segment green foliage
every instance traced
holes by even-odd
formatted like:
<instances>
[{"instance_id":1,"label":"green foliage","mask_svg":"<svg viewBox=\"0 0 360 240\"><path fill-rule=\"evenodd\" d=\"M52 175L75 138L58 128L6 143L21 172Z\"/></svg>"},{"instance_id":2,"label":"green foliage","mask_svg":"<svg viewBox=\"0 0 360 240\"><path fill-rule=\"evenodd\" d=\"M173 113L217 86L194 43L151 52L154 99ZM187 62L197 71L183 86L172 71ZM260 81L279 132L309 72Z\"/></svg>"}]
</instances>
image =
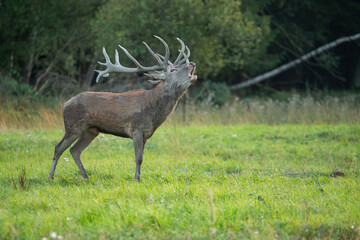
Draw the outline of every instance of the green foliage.
<instances>
[{"instance_id":1,"label":"green foliage","mask_svg":"<svg viewBox=\"0 0 360 240\"><path fill-rule=\"evenodd\" d=\"M113 51L120 43L145 65L152 65L154 61L140 41L146 41L158 52L163 52L163 46L151 36L155 34L161 36L169 43L174 60L179 46L176 37L182 38L192 51L191 61L197 62L199 81L208 80L230 84L236 84L298 57L314 48L340 37L352 34L358 30L360 3L355 0L341 2L334 0L324 2L308 0L301 1L273 0L245 1L229 0L176 0L172 1L118 0L67 0L59 1L31 0L2 0L0 10L0 59L0 73L32 86L46 85L38 93L51 94L62 92L59 89L91 86L95 61L102 60L101 47L105 46L113 58ZM285 79L279 89L286 85L298 88L299 82L310 87L350 87L352 83L343 79L352 79L360 51L356 45L340 47L298 66L291 78L295 75L300 80ZM121 61L128 65L133 64L121 53ZM38 78L44 74L44 78Z\"/></svg>"},{"instance_id":2,"label":"green foliage","mask_svg":"<svg viewBox=\"0 0 360 240\"><path fill-rule=\"evenodd\" d=\"M229 87L224 83L222 83L210 82L209 86L210 92L211 90L214 94L212 101L213 103L221 106L223 105L230 100L230 97L231 95Z\"/></svg>"},{"instance_id":3,"label":"green foliage","mask_svg":"<svg viewBox=\"0 0 360 240\"><path fill-rule=\"evenodd\" d=\"M18 81L13 78L5 76L5 77L0 75L0 98L6 99L5 98L17 97L26 96L32 96L35 94L32 88L28 85L24 83Z\"/></svg>"},{"instance_id":4,"label":"green foliage","mask_svg":"<svg viewBox=\"0 0 360 240\"><path fill-rule=\"evenodd\" d=\"M221 82L219 83L211 81L206 81L200 86L196 86L196 88L191 90L191 95L196 102L199 103L206 102L220 106L224 105L226 103L230 100L231 96L231 93L229 88L227 84Z\"/></svg>"},{"instance_id":5,"label":"green foliage","mask_svg":"<svg viewBox=\"0 0 360 240\"><path fill-rule=\"evenodd\" d=\"M53 69L58 72L65 72L69 75L74 75L77 71L75 64L76 61L80 61L85 62L90 60L86 58L85 50L91 46L92 41L82 44L91 39L92 33L89 29L89 20L102 0L80 1L74 1L66 0L62 1L22 0L7 0L1 2L0 15L0 27L2 30L0 33L0 39L2 43L0 46L0 55L2 59L0 63L0 70L5 73L14 71L19 72L24 79L29 72L35 71L35 74L41 74L41 70L47 68L56 57L57 61Z\"/></svg>"},{"instance_id":6,"label":"green foliage","mask_svg":"<svg viewBox=\"0 0 360 240\"><path fill-rule=\"evenodd\" d=\"M0 239L38 239L58 235L66 239L355 239L359 238L360 217L359 213L360 141L360 129L358 125L297 125L287 126L246 125L242 126L176 127L160 128L147 143L142 168L142 183L133 180L135 168L132 141L108 135L100 135L82 154L83 162L90 175L90 180L83 180L68 150L60 159L54 181L47 180L54 147L64 134L62 130L13 131L0 133ZM26 166L26 175L31 184L28 191L20 191L12 188L11 176L17 175L23 166ZM342 177L330 177L334 170L346 174Z\"/></svg>"},{"instance_id":7,"label":"green foliage","mask_svg":"<svg viewBox=\"0 0 360 240\"><path fill-rule=\"evenodd\" d=\"M125 47L138 59L144 62L149 62L153 61L140 41L144 40L149 41L150 45L163 52L161 45L151 38L153 34L158 35L164 38L170 45L174 59L180 46L175 37L180 37L189 47L192 51L192 60L198 63L198 75L205 79L209 77L215 77L220 75L229 75L238 69L243 69L246 61L257 57L263 49L261 41L269 35L269 21L259 17L242 14L240 2L231 0L213 1L188 0L184 1L157 1L111 0L101 8L93 25L97 36L98 45L103 45L111 52L119 44Z\"/></svg>"},{"instance_id":8,"label":"green foliage","mask_svg":"<svg viewBox=\"0 0 360 240\"><path fill-rule=\"evenodd\" d=\"M330 52L329 53L325 53L320 55L317 59L325 68L330 70L331 71L335 71L339 70L340 61L340 57L339 56L334 54Z\"/></svg>"}]
</instances>

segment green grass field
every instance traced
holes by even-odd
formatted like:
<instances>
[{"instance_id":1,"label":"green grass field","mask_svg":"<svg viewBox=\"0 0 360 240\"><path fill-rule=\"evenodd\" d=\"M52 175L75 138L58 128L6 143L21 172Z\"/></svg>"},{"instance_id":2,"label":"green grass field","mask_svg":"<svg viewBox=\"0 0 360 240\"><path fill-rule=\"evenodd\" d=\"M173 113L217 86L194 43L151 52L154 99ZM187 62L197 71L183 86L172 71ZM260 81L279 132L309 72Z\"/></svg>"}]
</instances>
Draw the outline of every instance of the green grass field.
<instances>
[{"instance_id":1,"label":"green grass field","mask_svg":"<svg viewBox=\"0 0 360 240\"><path fill-rule=\"evenodd\" d=\"M276 239L315 239L319 238L342 239L360 239L360 125L281 125L277 126L261 125L186 127L168 125L160 128L148 142L145 150L141 184L133 180L135 168L132 140L102 134L83 152L82 161L90 176L90 180L83 180L69 152L65 152L60 159L53 181L47 180L55 144L62 138L63 130L4 131L0 133L0 239L39 239L57 234L63 239ZM22 168L26 169L26 184L30 183L28 190L21 190L17 179ZM331 177L333 171L344 172L345 176ZM13 188L12 176L17 184L17 189Z\"/></svg>"}]
</instances>

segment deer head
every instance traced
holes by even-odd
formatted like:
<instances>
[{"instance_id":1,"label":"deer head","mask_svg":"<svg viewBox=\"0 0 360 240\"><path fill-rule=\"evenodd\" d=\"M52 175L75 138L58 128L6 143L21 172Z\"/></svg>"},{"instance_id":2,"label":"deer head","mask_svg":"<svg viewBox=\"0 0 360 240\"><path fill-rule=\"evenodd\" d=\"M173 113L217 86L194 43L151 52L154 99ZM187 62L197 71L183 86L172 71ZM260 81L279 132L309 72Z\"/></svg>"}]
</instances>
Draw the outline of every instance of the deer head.
<instances>
[{"instance_id":1,"label":"deer head","mask_svg":"<svg viewBox=\"0 0 360 240\"><path fill-rule=\"evenodd\" d=\"M116 72L130 73L143 72L152 79L148 81L155 84L163 82L165 87L170 88L177 89L181 91L186 90L191 84L191 82L197 80L197 76L194 75L196 66L194 62L189 62L190 52L189 48L184 43L181 39L177 38L181 45L181 49L179 54L173 64L170 60L170 51L166 42L161 38L157 36L153 36L162 42L165 48L165 55L163 56L155 52L144 42L143 42L150 53L156 60L157 64L149 67L144 67L123 47L119 45L119 46L127 56L136 66L135 68L125 67L120 64L118 51L115 49L115 64L112 63L104 47L103 48L103 53L106 61L105 63L99 62L99 64L107 67L104 71L96 70L99 74L97 77L96 82L98 82L101 77L108 77L109 73ZM185 49L187 53L185 55Z\"/></svg>"}]
</instances>

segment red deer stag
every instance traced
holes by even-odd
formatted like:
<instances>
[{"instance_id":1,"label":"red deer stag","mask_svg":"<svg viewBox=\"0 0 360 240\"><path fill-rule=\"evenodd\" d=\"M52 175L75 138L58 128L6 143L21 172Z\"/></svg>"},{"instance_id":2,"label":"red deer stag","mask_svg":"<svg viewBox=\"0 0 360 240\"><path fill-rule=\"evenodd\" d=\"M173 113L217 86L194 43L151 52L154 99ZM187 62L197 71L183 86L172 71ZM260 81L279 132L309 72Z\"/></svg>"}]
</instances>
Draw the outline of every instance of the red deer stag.
<instances>
[{"instance_id":1,"label":"red deer stag","mask_svg":"<svg viewBox=\"0 0 360 240\"><path fill-rule=\"evenodd\" d=\"M189 61L190 51L183 41L177 38L181 45L180 53L174 63L169 62L170 55L170 51L168 46L164 40L157 36L154 36L165 46L165 56L153 52L151 48L144 42L145 46L158 63L149 67L142 66L126 49L119 45L119 46L137 67L131 68L120 65L118 51L115 52L115 64L112 63L104 47L103 52L106 62L100 64L108 67L102 71L98 71L97 82L102 77L108 77L109 73L116 72L132 73L141 72L149 72L145 75L152 77L157 80L148 80L154 83L158 83L156 87L150 90L134 90L123 93L97 92L83 92L67 101L63 108L63 116L65 128L65 134L62 140L56 145L50 173L48 178L53 179L54 174L58 160L64 151L76 140L78 140L70 150L83 178L89 178L83 166L80 157L83 150L97 137L100 132L133 139L136 165L135 179L140 181L140 170L143 159L143 155L144 147L146 142L174 109L178 101L186 91L193 81L197 79L195 72L195 63Z\"/></svg>"}]
</instances>

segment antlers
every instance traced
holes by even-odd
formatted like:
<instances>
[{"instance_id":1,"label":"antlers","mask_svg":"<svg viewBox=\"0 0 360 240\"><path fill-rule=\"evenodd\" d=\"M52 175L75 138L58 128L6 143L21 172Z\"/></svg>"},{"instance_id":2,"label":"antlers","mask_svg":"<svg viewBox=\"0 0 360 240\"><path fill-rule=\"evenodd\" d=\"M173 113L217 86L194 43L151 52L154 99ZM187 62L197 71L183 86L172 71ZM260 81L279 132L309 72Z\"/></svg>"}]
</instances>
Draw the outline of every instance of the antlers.
<instances>
[{"instance_id":1,"label":"antlers","mask_svg":"<svg viewBox=\"0 0 360 240\"><path fill-rule=\"evenodd\" d=\"M188 58L190 57L190 50L185 45L181 39L177 38L181 45L181 49L179 54L177 58L173 64L169 61L170 55L170 51L168 46L166 42L161 38L155 35L153 36L161 41L165 48L165 56L153 52L151 48L144 42L143 42L146 47L151 54L156 60L157 64L149 67L145 67L140 64L125 48L119 45L119 46L136 66L136 68L123 67L120 63L119 58L119 54L116 48L115 53L115 64L112 63L104 47L103 48L103 53L106 61L105 63L99 62L99 64L107 67L107 69L101 71L99 70L94 70L99 73L96 79L97 83L101 77L108 77L110 72L123 72L130 73L141 72L145 72L159 70L166 70L169 65L173 65L177 66L183 64L184 62L188 62ZM187 50L187 54L184 53L185 49Z\"/></svg>"}]
</instances>

